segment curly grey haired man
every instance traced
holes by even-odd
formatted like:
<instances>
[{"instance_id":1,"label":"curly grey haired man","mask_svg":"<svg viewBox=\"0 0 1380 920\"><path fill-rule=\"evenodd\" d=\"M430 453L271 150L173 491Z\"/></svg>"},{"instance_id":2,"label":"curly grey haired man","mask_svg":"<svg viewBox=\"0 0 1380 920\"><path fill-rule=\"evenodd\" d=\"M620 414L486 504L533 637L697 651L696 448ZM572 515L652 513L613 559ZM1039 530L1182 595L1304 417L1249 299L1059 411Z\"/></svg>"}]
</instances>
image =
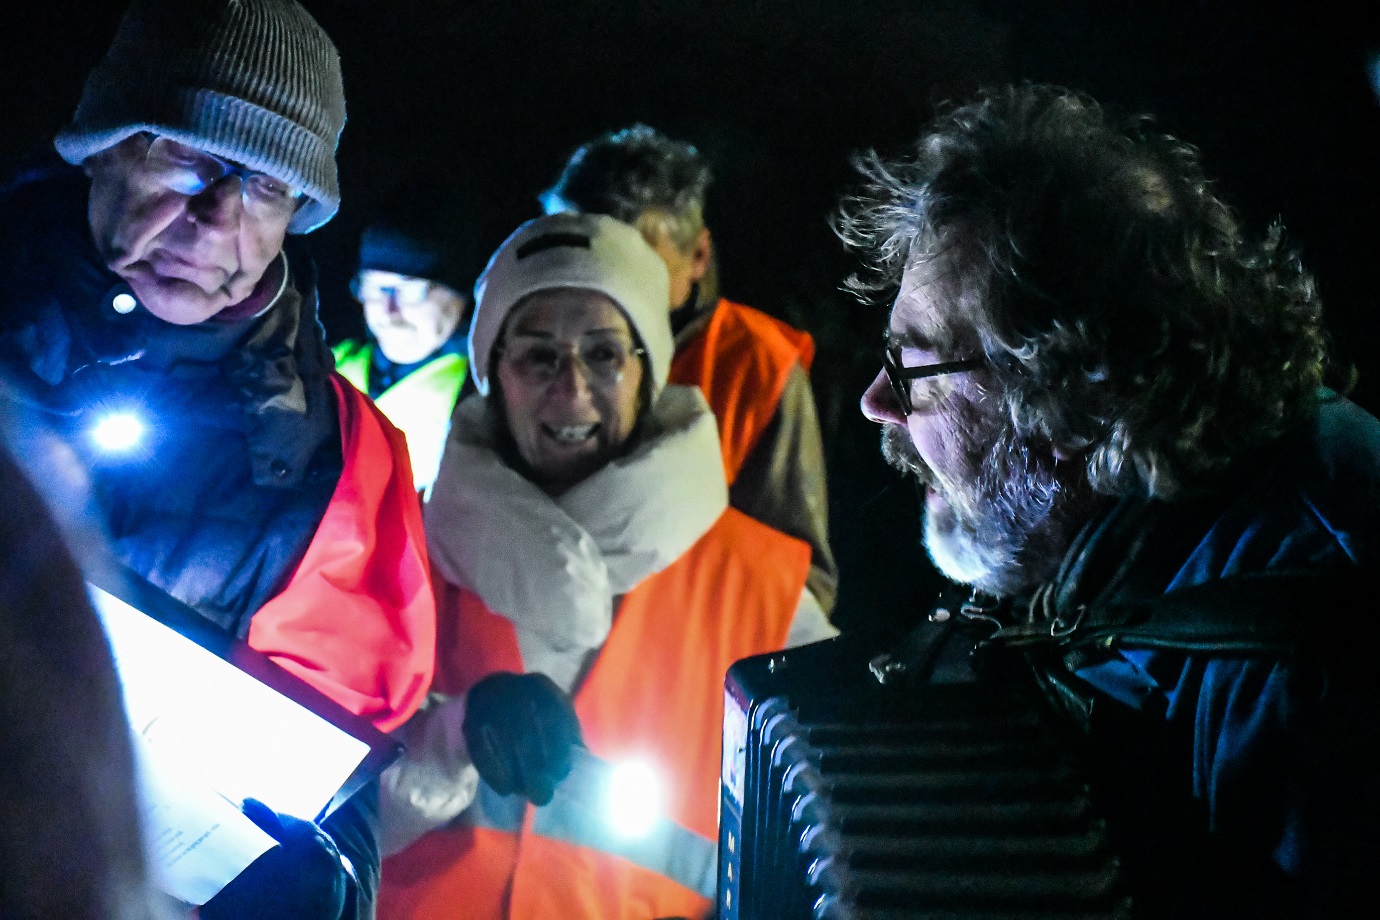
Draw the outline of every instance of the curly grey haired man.
<instances>
[{"instance_id":1,"label":"curly grey haired man","mask_svg":"<svg viewBox=\"0 0 1380 920\"><path fill-rule=\"evenodd\" d=\"M1375 690L1358 676L1357 653L1321 618L1380 558L1380 421L1323 385L1326 351L1318 291L1276 228L1252 240L1206 178L1192 147L1155 131L1147 119L1117 120L1084 95L1051 86L997 88L942 115L923 132L916 155L898 163L863 157L864 188L844 204L836 227L869 265L851 280L859 291L894 294L880 372L861 400L863 413L883 427L883 454L924 486L924 543L947 576L991 596L996 635L980 635L982 646L1018 645L1051 696L1084 732L1098 790L1140 903L1152 916L1335 916L1348 914L1376 864L1377 758L1362 739L1376 720Z\"/></svg>"}]
</instances>

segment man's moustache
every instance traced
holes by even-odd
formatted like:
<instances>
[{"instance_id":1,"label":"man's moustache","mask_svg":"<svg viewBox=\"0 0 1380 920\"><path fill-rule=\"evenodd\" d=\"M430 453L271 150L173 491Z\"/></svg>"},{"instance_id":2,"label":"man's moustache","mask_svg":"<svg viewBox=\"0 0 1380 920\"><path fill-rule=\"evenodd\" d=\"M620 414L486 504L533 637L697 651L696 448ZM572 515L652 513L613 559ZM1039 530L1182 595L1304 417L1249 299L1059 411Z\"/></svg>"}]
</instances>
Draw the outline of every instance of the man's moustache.
<instances>
[{"instance_id":1,"label":"man's moustache","mask_svg":"<svg viewBox=\"0 0 1380 920\"><path fill-rule=\"evenodd\" d=\"M886 425L883 427L881 448L883 456L887 463L904 473L912 473L923 484L928 484L932 479L931 472L916 450L907 430L898 425Z\"/></svg>"}]
</instances>

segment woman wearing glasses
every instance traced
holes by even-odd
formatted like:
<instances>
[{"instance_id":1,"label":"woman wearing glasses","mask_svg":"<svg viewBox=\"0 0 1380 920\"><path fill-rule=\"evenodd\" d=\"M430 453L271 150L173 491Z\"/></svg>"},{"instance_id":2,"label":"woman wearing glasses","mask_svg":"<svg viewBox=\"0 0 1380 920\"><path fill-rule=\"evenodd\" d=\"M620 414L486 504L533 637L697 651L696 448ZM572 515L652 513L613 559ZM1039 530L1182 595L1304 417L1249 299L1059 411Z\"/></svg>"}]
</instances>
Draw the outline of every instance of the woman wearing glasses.
<instances>
[{"instance_id":1,"label":"woman wearing glasses","mask_svg":"<svg viewBox=\"0 0 1380 920\"><path fill-rule=\"evenodd\" d=\"M714 418L698 389L665 385L672 352L665 265L633 228L607 217L562 214L529 221L502 245L480 280L470 342L477 394L459 404L428 513L428 531L441 597L438 674L429 705L405 730L409 754L388 776L382 819L388 850L435 828L386 863L380 917L651 917L705 914L713 894L724 672L735 659L833 634L822 616L795 624L810 556L809 547L729 508ZM611 832L590 778L634 759L646 766L662 787L662 807L636 837Z\"/></svg>"}]
</instances>

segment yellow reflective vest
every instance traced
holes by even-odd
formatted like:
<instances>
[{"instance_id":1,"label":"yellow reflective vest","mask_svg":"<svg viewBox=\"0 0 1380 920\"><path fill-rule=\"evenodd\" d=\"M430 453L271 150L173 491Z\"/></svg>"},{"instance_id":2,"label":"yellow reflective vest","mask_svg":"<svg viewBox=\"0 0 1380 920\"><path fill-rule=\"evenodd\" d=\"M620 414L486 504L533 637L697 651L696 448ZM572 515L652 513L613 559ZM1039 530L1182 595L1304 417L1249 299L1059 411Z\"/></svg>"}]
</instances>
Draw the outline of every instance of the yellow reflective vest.
<instances>
[{"instance_id":1,"label":"yellow reflective vest","mask_svg":"<svg viewBox=\"0 0 1380 920\"><path fill-rule=\"evenodd\" d=\"M427 493L437 474L452 412L467 371L468 361L462 354L446 353L423 365L380 394L374 402L383 413L406 437L416 488ZM374 343L349 340L333 347L338 372L364 393L368 394Z\"/></svg>"}]
</instances>

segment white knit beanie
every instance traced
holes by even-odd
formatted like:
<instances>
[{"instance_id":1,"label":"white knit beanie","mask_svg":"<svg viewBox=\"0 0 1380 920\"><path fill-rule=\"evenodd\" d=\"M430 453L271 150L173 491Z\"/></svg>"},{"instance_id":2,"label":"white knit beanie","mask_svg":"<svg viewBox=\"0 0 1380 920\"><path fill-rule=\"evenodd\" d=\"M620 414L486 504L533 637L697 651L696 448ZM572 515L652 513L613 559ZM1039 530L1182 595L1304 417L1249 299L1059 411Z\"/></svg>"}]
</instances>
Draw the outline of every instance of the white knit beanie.
<instances>
[{"instance_id":1,"label":"white knit beanie","mask_svg":"<svg viewBox=\"0 0 1380 920\"><path fill-rule=\"evenodd\" d=\"M561 288L587 289L607 295L624 312L646 352L655 396L666 386L674 350L668 307L669 279L665 263L634 227L604 215L563 213L532 219L517 229L495 252L475 287L475 310L469 340L471 369L478 392L489 393L491 352L509 313L523 298L540 291Z\"/></svg>"},{"instance_id":2,"label":"white knit beanie","mask_svg":"<svg viewBox=\"0 0 1380 920\"><path fill-rule=\"evenodd\" d=\"M306 233L326 223L339 209L340 195L334 154L345 122L345 103L338 51L316 21L295 0L133 0L105 57L90 73L73 119L55 138L55 146L64 159L75 165L135 134L146 131L162 135L267 174L304 191L304 200L289 226L290 233Z\"/></svg>"}]
</instances>

